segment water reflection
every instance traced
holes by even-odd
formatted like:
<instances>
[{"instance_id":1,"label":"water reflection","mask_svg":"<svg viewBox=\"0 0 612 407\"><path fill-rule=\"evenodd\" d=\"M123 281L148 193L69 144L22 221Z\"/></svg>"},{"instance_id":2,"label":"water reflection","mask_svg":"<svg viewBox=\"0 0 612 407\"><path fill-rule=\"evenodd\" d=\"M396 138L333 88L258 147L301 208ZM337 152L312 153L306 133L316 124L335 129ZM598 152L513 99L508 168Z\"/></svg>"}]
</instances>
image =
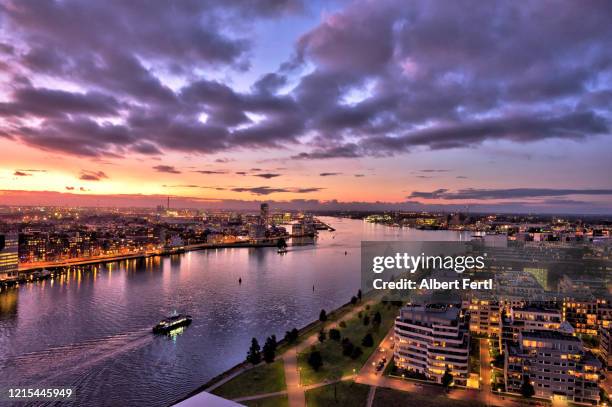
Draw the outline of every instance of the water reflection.
<instances>
[{"instance_id":1,"label":"water reflection","mask_svg":"<svg viewBox=\"0 0 612 407\"><path fill-rule=\"evenodd\" d=\"M221 249L126 261L94 266L72 268L48 281L32 283L0 294L0 388L19 385L76 386L80 404L92 406L105 405L165 406L188 393L212 377L243 360L252 337L264 338L272 334L282 337L285 331L305 325L315 319L322 308L330 310L348 301L360 286L359 249L361 240L456 240L460 236L454 232L428 232L388 228L353 220L327 219L337 230L333 232L321 232L314 245L302 245L293 241L286 255L279 255L275 247L251 249ZM170 336L156 336L151 333L152 326L175 310L192 315L194 323Z\"/></svg>"}]
</instances>

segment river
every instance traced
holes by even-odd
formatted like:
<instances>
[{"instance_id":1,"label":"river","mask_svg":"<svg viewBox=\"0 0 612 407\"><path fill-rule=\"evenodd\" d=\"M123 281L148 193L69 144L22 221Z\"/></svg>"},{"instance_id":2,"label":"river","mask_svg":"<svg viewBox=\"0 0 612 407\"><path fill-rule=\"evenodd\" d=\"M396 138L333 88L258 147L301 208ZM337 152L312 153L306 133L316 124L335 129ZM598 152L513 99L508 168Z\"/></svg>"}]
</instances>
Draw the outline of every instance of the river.
<instances>
[{"instance_id":1,"label":"river","mask_svg":"<svg viewBox=\"0 0 612 407\"><path fill-rule=\"evenodd\" d=\"M169 257L132 260L85 267L55 279L28 284L0 293L0 389L15 386L66 386L76 388L77 405L101 406L166 406L232 366L244 360L251 338L257 337L261 344L271 333L283 338L285 330L303 326L317 318L321 309L331 310L347 302L358 290L360 281L360 241L365 240L459 240L467 236L454 231L424 231L394 228L349 219L321 218L336 228L335 232L322 231L314 245L292 246L286 255L278 255L275 248L242 248L195 251ZM192 314L194 321L183 333L172 337L154 335L149 331L157 321L175 311Z\"/></svg>"}]
</instances>

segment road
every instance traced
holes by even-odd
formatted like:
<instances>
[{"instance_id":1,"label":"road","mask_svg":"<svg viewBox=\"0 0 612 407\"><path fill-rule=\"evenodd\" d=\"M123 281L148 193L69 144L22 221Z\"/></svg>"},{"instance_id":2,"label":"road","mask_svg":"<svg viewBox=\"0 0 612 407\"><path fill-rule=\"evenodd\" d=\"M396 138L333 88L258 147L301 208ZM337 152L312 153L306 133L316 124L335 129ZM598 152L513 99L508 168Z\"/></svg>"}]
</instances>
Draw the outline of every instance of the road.
<instances>
[{"instance_id":1,"label":"road","mask_svg":"<svg viewBox=\"0 0 612 407\"><path fill-rule=\"evenodd\" d=\"M490 347L488 339L480 338L480 374L481 382L480 382L483 401L487 406L490 405L491 387L491 366Z\"/></svg>"}]
</instances>

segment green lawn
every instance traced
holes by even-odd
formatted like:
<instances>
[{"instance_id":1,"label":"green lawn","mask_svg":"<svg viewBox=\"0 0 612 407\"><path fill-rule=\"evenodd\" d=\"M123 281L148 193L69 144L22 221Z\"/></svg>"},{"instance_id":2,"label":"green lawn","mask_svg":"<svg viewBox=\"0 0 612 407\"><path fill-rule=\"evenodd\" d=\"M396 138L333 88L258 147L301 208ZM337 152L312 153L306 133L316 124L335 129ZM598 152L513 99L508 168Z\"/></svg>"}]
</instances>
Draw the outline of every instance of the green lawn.
<instances>
[{"instance_id":1,"label":"green lawn","mask_svg":"<svg viewBox=\"0 0 612 407\"><path fill-rule=\"evenodd\" d=\"M378 387L374 396L373 407L437 407L441 406L464 407L485 407L482 403L475 401L466 401L449 399L442 394L436 395L420 395L419 393L398 391L386 388Z\"/></svg>"},{"instance_id":2,"label":"green lawn","mask_svg":"<svg viewBox=\"0 0 612 407\"><path fill-rule=\"evenodd\" d=\"M277 358L273 363L260 365L245 372L230 381L215 389L212 393L228 399L235 399L235 398L286 390L283 362L281 358Z\"/></svg>"},{"instance_id":3,"label":"green lawn","mask_svg":"<svg viewBox=\"0 0 612 407\"><path fill-rule=\"evenodd\" d=\"M270 397L262 399L247 401L243 401L239 403L249 407L289 407L288 397L285 395L282 396L278 396Z\"/></svg>"},{"instance_id":4,"label":"green lawn","mask_svg":"<svg viewBox=\"0 0 612 407\"><path fill-rule=\"evenodd\" d=\"M308 407L326 407L330 406L339 407L356 407L365 406L369 390L369 386L355 383L351 381L344 381L306 391L306 403ZM336 393L334 396L334 387L336 387Z\"/></svg>"},{"instance_id":5,"label":"green lawn","mask_svg":"<svg viewBox=\"0 0 612 407\"><path fill-rule=\"evenodd\" d=\"M346 328L340 328L342 338L348 337L355 346L361 347L363 354L358 358L354 360L342 354L342 347L340 341L327 340L316 345L316 349L320 351L323 359L323 365L318 371L314 371L306 361L311 350L309 349L298 355L298 364L300 368L302 384L307 385L319 383L327 379L333 379L352 374L354 368L357 372L364 364L393 324L395 318L398 314L398 307L379 303L372 306L369 311L363 311L370 315L370 319L379 310L382 316L382 322L378 330L374 330L371 321L369 325L365 326L360 318L356 316L347 322ZM361 345L362 339L368 333L372 333L374 341L374 347L365 347Z\"/></svg>"}]
</instances>

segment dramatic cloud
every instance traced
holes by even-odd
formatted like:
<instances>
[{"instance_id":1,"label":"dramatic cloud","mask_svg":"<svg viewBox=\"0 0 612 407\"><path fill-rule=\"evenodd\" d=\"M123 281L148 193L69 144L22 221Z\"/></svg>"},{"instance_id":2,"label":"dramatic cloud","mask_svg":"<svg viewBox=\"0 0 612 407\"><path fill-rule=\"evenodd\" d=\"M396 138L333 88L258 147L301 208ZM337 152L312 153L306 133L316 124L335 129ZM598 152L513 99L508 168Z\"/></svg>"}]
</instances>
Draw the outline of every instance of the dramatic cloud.
<instances>
[{"instance_id":1,"label":"dramatic cloud","mask_svg":"<svg viewBox=\"0 0 612 407\"><path fill-rule=\"evenodd\" d=\"M32 174L18 170L13 173L14 176L21 176L19 177L26 176L31 176Z\"/></svg>"},{"instance_id":2,"label":"dramatic cloud","mask_svg":"<svg viewBox=\"0 0 612 407\"><path fill-rule=\"evenodd\" d=\"M258 177L262 178L269 179L281 176L283 174L273 173L260 173L258 174L254 174L252 175Z\"/></svg>"},{"instance_id":3,"label":"dramatic cloud","mask_svg":"<svg viewBox=\"0 0 612 407\"><path fill-rule=\"evenodd\" d=\"M255 195L269 195L275 193L299 193L299 194L315 192L322 190L324 188L314 188L316 187L308 188L279 188L264 186L259 187L236 187L231 189L231 191L236 192L248 192Z\"/></svg>"},{"instance_id":4,"label":"dramatic cloud","mask_svg":"<svg viewBox=\"0 0 612 407\"><path fill-rule=\"evenodd\" d=\"M164 165L157 165L152 168L158 172L174 174L179 174L182 172L181 171L176 169L174 166Z\"/></svg>"},{"instance_id":5,"label":"dramatic cloud","mask_svg":"<svg viewBox=\"0 0 612 407\"><path fill-rule=\"evenodd\" d=\"M318 175L322 177L334 176L341 175L341 173L339 172L323 172Z\"/></svg>"},{"instance_id":6,"label":"dramatic cloud","mask_svg":"<svg viewBox=\"0 0 612 407\"><path fill-rule=\"evenodd\" d=\"M92 171L82 170L80 175L79 178L80 180L91 181L100 181L100 180L108 178L108 176L102 171Z\"/></svg>"},{"instance_id":7,"label":"dramatic cloud","mask_svg":"<svg viewBox=\"0 0 612 407\"><path fill-rule=\"evenodd\" d=\"M410 199L418 198L438 200L484 200L507 199L533 198L552 197L558 197L572 195L599 196L612 196L612 189L559 189L537 188L522 188L500 189L478 189L471 188L467 189L461 189L457 191L450 191L447 189L440 189L429 192L414 191L407 197Z\"/></svg>"},{"instance_id":8,"label":"dramatic cloud","mask_svg":"<svg viewBox=\"0 0 612 407\"><path fill-rule=\"evenodd\" d=\"M197 171L192 171L194 172L206 175L220 174L224 174L228 172L227 171L221 170L195 170Z\"/></svg>"},{"instance_id":9,"label":"dramatic cloud","mask_svg":"<svg viewBox=\"0 0 612 407\"><path fill-rule=\"evenodd\" d=\"M508 1L486 3L464 0L448 4L428 1L356 0L323 15L321 22L295 40L295 48L276 72L258 72L259 79L238 91L232 80L219 81L220 71L232 78L251 68L255 41L251 29L258 21L304 12L306 3L290 0L169 2L48 2L0 0L3 45L0 51L9 59L0 67L12 80L0 105L0 135L37 148L88 157L124 157L131 153L157 155L171 151L201 154L246 150L300 148L294 159L332 159L403 154L422 149L474 148L490 142L530 143L551 140L581 140L610 135L612 76L612 4L596 0L587 7L570 1L517 3ZM40 76L50 80L29 81Z\"/></svg>"}]
</instances>

